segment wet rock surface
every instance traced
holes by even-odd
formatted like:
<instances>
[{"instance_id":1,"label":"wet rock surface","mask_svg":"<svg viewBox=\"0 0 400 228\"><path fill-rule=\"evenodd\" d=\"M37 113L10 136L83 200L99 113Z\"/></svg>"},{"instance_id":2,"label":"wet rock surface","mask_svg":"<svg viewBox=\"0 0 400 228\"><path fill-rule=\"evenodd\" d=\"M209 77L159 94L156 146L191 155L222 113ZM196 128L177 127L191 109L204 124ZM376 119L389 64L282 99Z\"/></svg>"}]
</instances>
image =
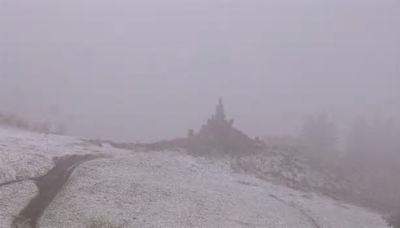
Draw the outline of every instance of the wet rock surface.
<instances>
[{"instance_id":1,"label":"wet rock surface","mask_svg":"<svg viewBox=\"0 0 400 228\"><path fill-rule=\"evenodd\" d=\"M45 209L49 206L52 201L68 180L75 168L84 162L92 160L97 158L100 156L92 155L71 155L55 159L55 164L54 168L49 171L46 175L36 178L30 178L35 181L35 183L39 190L39 192L19 214L13 222L12 227L19 228L34 228L38 227L38 222Z\"/></svg>"}]
</instances>

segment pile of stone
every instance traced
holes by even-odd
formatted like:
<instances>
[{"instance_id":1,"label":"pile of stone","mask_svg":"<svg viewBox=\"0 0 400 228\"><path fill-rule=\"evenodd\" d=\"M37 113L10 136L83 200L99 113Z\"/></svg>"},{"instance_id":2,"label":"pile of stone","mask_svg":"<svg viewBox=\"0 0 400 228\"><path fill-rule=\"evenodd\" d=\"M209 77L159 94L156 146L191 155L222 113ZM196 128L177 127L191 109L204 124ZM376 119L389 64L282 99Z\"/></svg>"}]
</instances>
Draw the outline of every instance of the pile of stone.
<instances>
[{"instance_id":1,"label":"pile of stone","mask_svg":"<svg viewBox=\"0 0 400 228\"><path fill-rule=\"evenodd\" d=\"M262 141L258 139L253 139L248 136L233 126L234 121L226 119L226 117L222 100L221 98L217 106L215 114L201 128L197 133L191 130L188 133L187 143L188 151L196 155L217 156L225 155L238 156L253 154L263 149L264 145Z\"/></svg>"}]
</instances>

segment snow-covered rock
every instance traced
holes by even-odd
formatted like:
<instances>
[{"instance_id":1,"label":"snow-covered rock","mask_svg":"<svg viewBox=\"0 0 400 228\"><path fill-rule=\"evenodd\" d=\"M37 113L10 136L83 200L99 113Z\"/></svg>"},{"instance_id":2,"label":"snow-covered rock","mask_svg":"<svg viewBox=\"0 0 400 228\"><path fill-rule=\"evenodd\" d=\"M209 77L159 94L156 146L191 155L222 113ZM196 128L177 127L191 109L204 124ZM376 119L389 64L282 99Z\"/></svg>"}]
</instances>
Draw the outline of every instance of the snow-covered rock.
<instances>
[{"instance_id":1,"label":"snow-covered rock","mask_svg":"<svg viewBox=\"0 0 400 228\"><path fill-rule=\"evenodd\" d=\"M5 186L0 187L0 228L10 228L13 220L25 206L30 200L32 198L37 194L37 189L34 183L30 181L26 181L24 182L20 182Z\"/></svg>"},{"instance_id":2,"label":"snow-covered rock","mask_svg":"<svg viewBox=\"0 0 400 228\"><path fill-rule=\"evenodd\" d=\"M313 190L323 192L328 192L332 193L342 191L347 188L348 182L341 180L330 172L328 172L321 170L317 170L311 167L303 160L291 154L274 150L274 151L245 156L234 159L231 161L232 166L236 171L246 173L250 175L254 175L262 179L282 184L295 188L305 190Z\"/></svg>"},{"instance_id":3,"label":"snow-covered rock","mask_svg":"<svg viewBox=\"0 0 400 228\"><path fill-rule=\"evenodd\" d=\"M173 228L184 227L258 227L285 228L289 227L300 228L314 227L351 228L374 228L387 227L379 214L366 209L344 204L331 199L310 193L306 194L286 187L273 184L250 175L237 173L231 169L230 161L218 161L188 155L182 152L163 151L159 152L137 152L120 150L108 145L96 144L83 140L70 137L33 133L9 129L0 129L0 184L12 180L21 180L41 175L54 167L53 158L69 154L105 154L110 156L84 163L77 168L62 190L42 215L39 227L51 228L66 227L169 227ZM37 192L36 186L30 180L16 183L0 186L0 228L8 228L12 220L18 213Z\"/></svg>"}]
</instances>

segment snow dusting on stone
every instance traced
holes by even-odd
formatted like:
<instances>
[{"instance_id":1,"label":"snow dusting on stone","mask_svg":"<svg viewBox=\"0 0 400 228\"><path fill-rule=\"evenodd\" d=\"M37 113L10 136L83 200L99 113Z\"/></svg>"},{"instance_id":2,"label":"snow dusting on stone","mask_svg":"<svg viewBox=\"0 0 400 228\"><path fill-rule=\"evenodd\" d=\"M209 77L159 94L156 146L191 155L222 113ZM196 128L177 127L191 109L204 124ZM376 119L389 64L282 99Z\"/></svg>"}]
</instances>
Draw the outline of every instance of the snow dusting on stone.
<instances>
[{"instance_id":1,"label":"snow dusting on stone","mask_svg":"<svg viewBox=\"0 0 400 228\"><path fill-rule=\"evenodd\" d=\"M63 136L40 134L11 129L0 128L0 184L15 180L21 180L21 182L0 186L0 228L9 228L12 220L37 193L37 189L34 183L27 179L45 174L54 166L53 158L69 154L105 154L109 156L84 163L76 169L62 190L42 215L39 227L49 228L66 227L139 227L143 228L168 227L172 228L189 227L217 228L222 227L308 228L374 228L387 227L379 214L366 209L338 202L332 199L315 194L301 192L282 186L276 185L249 175L234 172L228 161L217 161L188 155L182 152L163 151L157 152L137 152L120 150L108 145L97 145L84 140Z\"/></svg>"}]
</instances>

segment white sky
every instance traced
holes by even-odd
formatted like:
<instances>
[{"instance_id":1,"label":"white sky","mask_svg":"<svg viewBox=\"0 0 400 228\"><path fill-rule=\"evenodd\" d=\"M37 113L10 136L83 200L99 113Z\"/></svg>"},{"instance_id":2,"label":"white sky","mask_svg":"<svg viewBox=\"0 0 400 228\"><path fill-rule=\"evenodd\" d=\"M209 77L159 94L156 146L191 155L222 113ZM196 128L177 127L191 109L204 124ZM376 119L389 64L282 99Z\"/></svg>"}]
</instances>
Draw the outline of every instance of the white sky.
<instances>
[{"instance_id":1,"label":"white sky","mask_svg":"<svg viewBox=\"0 0 400 228\"><path fill-rule=\"evenodd\" d=\"M55 119L69 122L73 134L129 140L150 140L185 135L188 128L198 128L212 112L219 96L223 96L230 116L236 120L236 124L252 135L283 134L294 132L306 114L323 112L342 125L346 125L359 115L373 116L380 115L397 117L400 113L400 1L395 0L231 0L40 0L0 0L0 112L16 112L33 119Z\"/></svg>"}]
</instances>

